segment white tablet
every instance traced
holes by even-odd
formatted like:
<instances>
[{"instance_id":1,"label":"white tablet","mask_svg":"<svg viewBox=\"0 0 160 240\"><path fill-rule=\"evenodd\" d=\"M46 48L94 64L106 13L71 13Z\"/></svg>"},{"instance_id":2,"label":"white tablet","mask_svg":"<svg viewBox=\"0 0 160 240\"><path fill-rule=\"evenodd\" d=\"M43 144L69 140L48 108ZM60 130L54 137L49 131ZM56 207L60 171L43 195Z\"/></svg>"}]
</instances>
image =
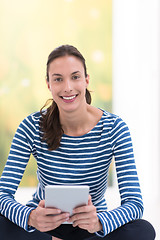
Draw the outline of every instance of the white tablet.
<instances>
[{"instance_id":1,"label":"white tablet","mask_svg":"<svg viewBox=\"0 0 160 240\"><path fill-rule=\"evenodd\" d=\"M69 212L71 217L73 209L80 206L87 205L88 203L89 190L89 186L85 185L78 185L74 186L70 185L49 185L45 187L45 207L52 207L60 209L63 212Z\"/></svg>"}]
</instances>

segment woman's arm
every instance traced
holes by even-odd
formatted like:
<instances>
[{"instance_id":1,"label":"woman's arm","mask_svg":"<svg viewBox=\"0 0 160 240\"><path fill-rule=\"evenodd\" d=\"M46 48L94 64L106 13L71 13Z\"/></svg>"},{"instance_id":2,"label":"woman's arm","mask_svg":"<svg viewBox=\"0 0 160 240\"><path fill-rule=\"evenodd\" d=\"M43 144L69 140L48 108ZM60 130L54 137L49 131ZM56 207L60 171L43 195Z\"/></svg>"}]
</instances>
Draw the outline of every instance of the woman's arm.
<instances>
[{"instance_id":1,"label":"woman's arm","mask_svg":"<svg viewBox=\"0 0 160 240\"><path fill-rule=\"evenodd\" d=\"M16 132L12 142L9 155L3 172L0 181L0 210L2 215L3 215L13 222L28 231L28 224L27 224L30 213L34 208L27 207L15 201L14 197L17 189L22 178L26 167L30 157L30 155L33 151L34 133L35 131L34 122L31 115L22 121L22 122L19 126Z\"/></svg>"},{"instance_id":2,"label":"woman's arm","mask_svg":"<svg viewBox=\"0 0 160 240\"><path fill-rule=\"evenodd\" d=\"M100 236L103 236L111 232L121 226L131 221L142 217L143 213L143 204L141 192L135 163L133 149L132 142L129 130L127 126L121 118L117 118L114 123L112 129L110 133L112 148L113 153L115 160L116 169L119 191L121 199L121 206L113 210L104 212L98 212L98 216L103 226L103 231L96 233Z\"/></svg>"},{"instance_id":3,"label":"woman's arm","mask_svg":"<svg viewBox=\"0 0 160 240\"><path fill-rule=\"evenodd\" d=\"M113 154L115 158L116 169L118 181L119 190L121 199L121 206L113 210L109 211L96 212L96 209L93 205L90 198L88 206L82 207L75 209L74 215L70 218L70 222L73 222L73 226L78 226L83 229L85 229L90 233L96 232L97 235L102 237L106 235L125 224L131 221L142 217L143 209L143 204L137 172L135 164L132 143L128 127L121 119L117 118L114 123L110 132L110 136L112 149Z\"/></svg>"}]
</instances>

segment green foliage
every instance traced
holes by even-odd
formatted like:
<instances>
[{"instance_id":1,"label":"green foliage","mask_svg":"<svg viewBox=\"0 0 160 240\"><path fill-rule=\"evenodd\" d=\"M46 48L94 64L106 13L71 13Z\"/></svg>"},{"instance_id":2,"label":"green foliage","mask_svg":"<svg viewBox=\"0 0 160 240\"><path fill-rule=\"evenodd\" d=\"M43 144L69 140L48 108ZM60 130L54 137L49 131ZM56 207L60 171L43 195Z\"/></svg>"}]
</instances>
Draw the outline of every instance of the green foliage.
<instances>
[{"instance_id":1,"label":"green foliage","mask_svg":"<svg viewBox=\"0 0 160 240\"><path fill-rule=\"evenodd\" d=\"M10 145L16 129L21 121L29 114L40 109L46 100L51 97L45 84L45 70L48 54L56 47L63 44L71 44L77 47L82 53L86 59L87 67L90 78L90 85L89 89L92 91L93 105L111 111L112 88L111 43L112 0L80 0L48 0L44 1L30 0L27 1L23 0L6 1L0 0L0 53L1 70L0 73L0 111L1 115L0 120L0 174L1 174L8 156ZM21 184L33 186L37 183L36 176L36 164L35 159L31 158Z\"/></svg>"}]
</instances>

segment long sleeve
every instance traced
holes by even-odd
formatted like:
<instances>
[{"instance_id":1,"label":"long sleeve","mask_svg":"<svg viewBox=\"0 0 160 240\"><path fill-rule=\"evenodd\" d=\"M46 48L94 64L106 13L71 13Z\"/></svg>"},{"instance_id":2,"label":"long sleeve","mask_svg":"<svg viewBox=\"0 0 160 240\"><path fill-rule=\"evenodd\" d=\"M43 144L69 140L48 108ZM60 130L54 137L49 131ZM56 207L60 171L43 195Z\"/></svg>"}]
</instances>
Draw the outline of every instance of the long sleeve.
<instances>
[{"instance_id":1,"label":"long sleeve","mask_svg":"<svg viewBox=\"0 0 160 240\"><path fill-rule=\"evenodd\" d=\"M32 122L32 118L31 116L23 120L17 130L13 139L11 146L10 151L7 162L1 177L0 182L0 211L2 215L3 215L14 223L26 230L30 230L27 224L29 215L33 208L28 207L21 204L17 202L14 198L16 191L23 176L26 167L30 157L30 154L33 153L33 144L34 134L35 130Z\"/></svg>"},{"instance_id":2,"label":"long sleeve","mask_svg":"<svg viewBox=\"0 0 160 240\"><path fill-rule=\"evenodd\" d=\"M98 216L103 226L103 231L95 233L102 237L113 231L119 227L135 219L142 217L143 210L143 206L139 183L134 158L131 137L127 125L118 117L109 113L105 112L96 126L85 135L76 137L69 136L64 134L61 140L61 146L57 149L53 151L49 151L46 143L42 142L41 135L39 129L40 113L33 114L26 118L20 125L16 133L12 143L10 153L0 181L0 212L16 224L28 231L33 231L33 228L29 228L27 224L29 215L31 210L37 207L38 202L44 198L44 187L49 184L75 184L89 185L93 203L97 207ZM23 175L31 153L33 154L37 161L37 173L39 184L32 200L25 207L14 200L14 196ZM107 186L107 179L109 166L114 155L115 161L119 188L121 199L121 206L111 211L107 211L107 205L104 196Z\"/></svg>"},{"instance_id":3,"label":"long sleeve","mask_svg":"<svg viewBox=\"0 0 160 240\"><path fill-rule=\"evenodd\" d=\"M110 134L111 141L113 154L115 159L116 170L118 182L119 191L121 199L121 206L113 210L109 211L99 212L98 216L103 226L103 231L98 232L97 235L102 236L106 235L125 224L131 221L142 217L143 211L143 205L140 187L136 169L133 151L132 142L129 130L127 126L120 118L116 118L112 128Z\"/></svg>"}]
</instances>

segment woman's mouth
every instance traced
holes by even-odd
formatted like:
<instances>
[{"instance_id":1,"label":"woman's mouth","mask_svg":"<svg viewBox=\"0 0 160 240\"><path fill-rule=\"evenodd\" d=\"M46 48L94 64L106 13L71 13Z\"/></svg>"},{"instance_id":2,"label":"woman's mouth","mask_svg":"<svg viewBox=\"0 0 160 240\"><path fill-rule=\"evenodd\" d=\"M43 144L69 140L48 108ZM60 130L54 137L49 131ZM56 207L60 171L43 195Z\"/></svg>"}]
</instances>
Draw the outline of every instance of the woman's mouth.
<instances>
[{"instance_id":1,"label":"woman's mouth","mask_svg":"<svg viewBox=\"0 0 160 240\"><path fill-rule=\"evenodd\" d=\"M74 101L78 95L77 93L77 95L67 96L61 96L61 98L62 98L64 102L69 103Z\"/></svg>"}]
</instances>

